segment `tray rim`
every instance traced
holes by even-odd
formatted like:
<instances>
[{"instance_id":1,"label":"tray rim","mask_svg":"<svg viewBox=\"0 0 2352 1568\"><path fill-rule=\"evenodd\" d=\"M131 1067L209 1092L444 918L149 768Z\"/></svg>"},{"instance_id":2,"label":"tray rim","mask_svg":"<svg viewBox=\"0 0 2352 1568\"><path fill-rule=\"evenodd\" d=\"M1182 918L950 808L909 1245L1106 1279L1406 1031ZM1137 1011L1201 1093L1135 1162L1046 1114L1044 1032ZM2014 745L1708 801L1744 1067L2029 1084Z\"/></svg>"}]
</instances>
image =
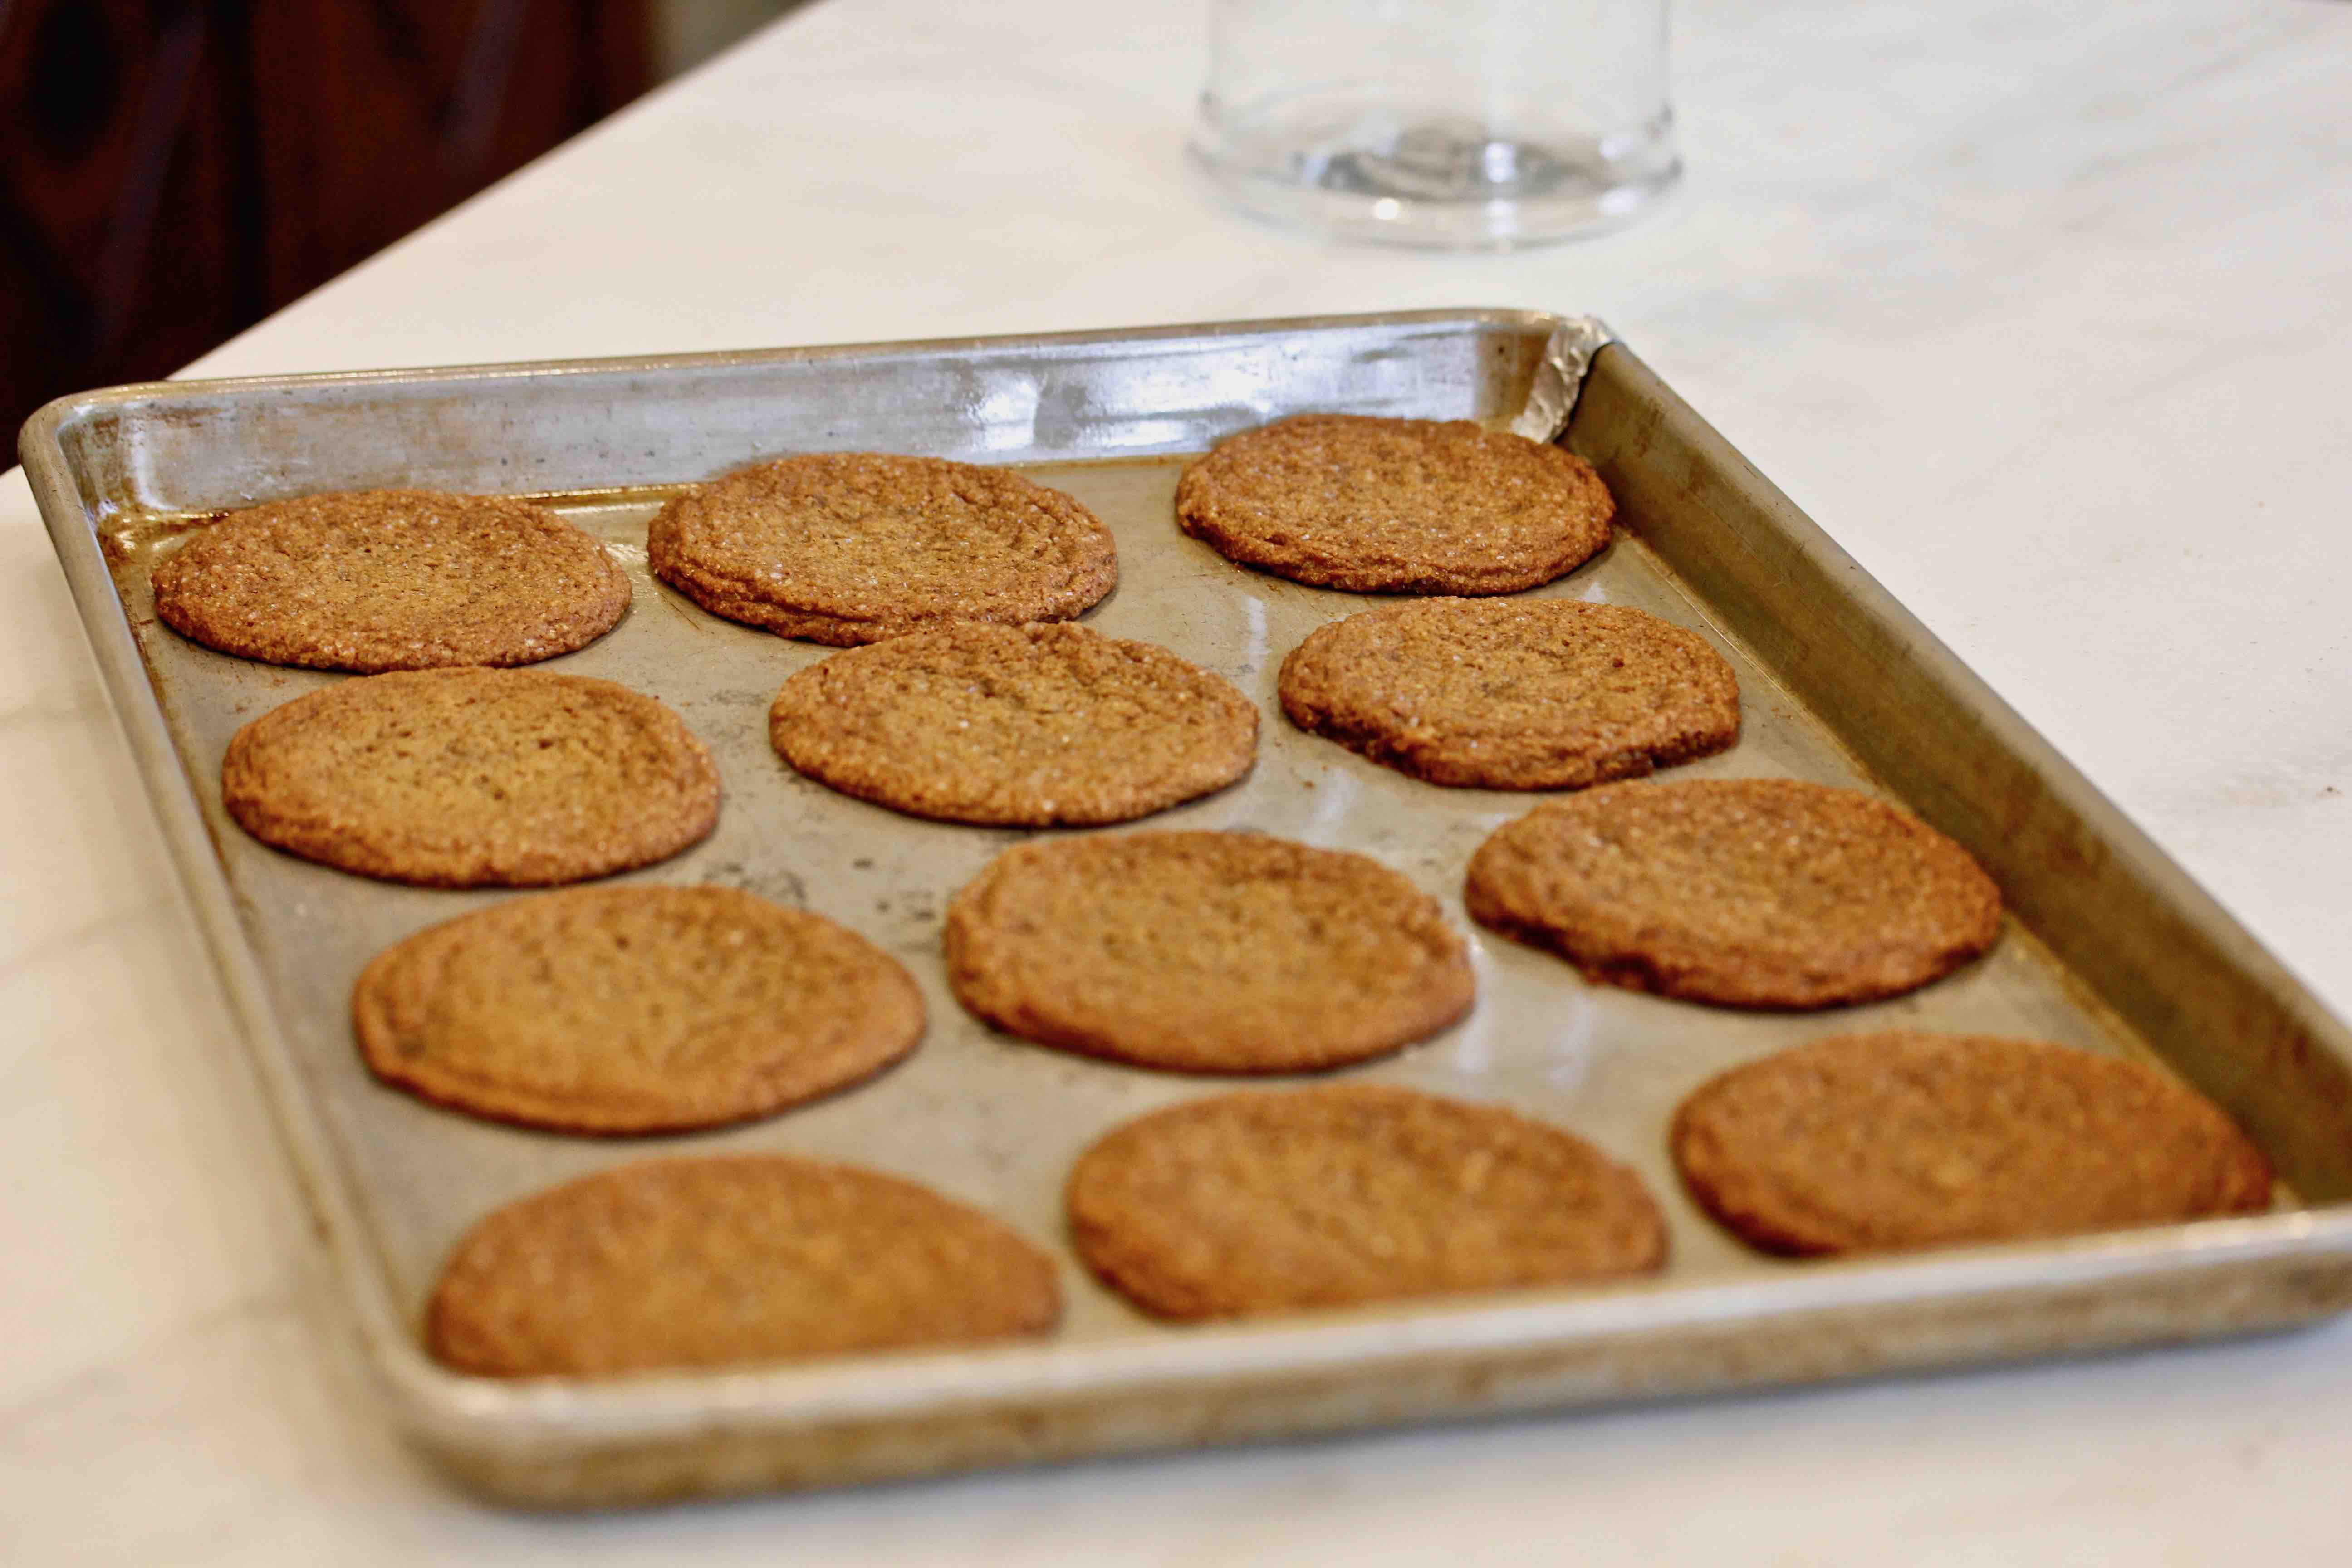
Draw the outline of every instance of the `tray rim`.
<instances>
[{"instance_id":1,"label":"tray rim","mask_svg":"<svg viewBox=\"0 0 2352 1568\"><path fill-rule=\"evenodd\" d=\"M37 408L19 429L19 455L29 478L35 476L37 455L56 460L42 466L48 478L71 479L57 437L68 424L105 409L148 399L169 401L242 394L285 394L330 388L352 389L429 382L456 384L505 379L531 380L601 374L631 374L843 358L919 360L949 353L1058 346L1102 346L1365 326L1476 324L1583 331L1586 354L1617 340L1598 317L1517 307L1475 306L1159 324L1153 326L864 342L564 359L475 362L420 366L172 379L120 384L60 396Z\"/></svg>"},{"instance_id":2,"label":"tray rim","mask_svg":"<svg viewBox=\"0 0 2352 1568\"><path fill-rule=\"evenodd\" d=\"M1188 323L1140 328L130 384L53 400L25 424L19 452L103 682L247 1047L257 1065L372 1368L411 1436L467 1450L571 1449L685 1436L719 1426L777 1430L983 1408L1014 1399L1037 1408L1098 1396L1339 1369L1360 1371L1509 1348L1523 1353L1650 1332L1692 1333L1842 1310L1926 1305L2267 1264L2352 1262L2352 1201L2265 1215L1933 1253L1804 1265L1780 1278L1705 1285L1659 1280L1606 1289L1402 1303L1115 1341L856 1357L796 1366L592 1383L505 1383L451 1373L424 1353L368 1254L350 1184L302 1085L201 808L148 675L61 437L69 425L128 405L436 383L451 384L605 374L625 375L848 358L919 359L946 353L1145 342L1378 325L1599 326L1592 319L1515 308L1464 308ZM1853 595L1966 684L1989 718L2039 753L2052 778L2124 848L2158 871L2174 896L2187 894L2346 1048L2352 1036L2266 948L1802 512L1780 498L1806 531L1799 544L1837 569Z\"/></svg>"}]
</instances>

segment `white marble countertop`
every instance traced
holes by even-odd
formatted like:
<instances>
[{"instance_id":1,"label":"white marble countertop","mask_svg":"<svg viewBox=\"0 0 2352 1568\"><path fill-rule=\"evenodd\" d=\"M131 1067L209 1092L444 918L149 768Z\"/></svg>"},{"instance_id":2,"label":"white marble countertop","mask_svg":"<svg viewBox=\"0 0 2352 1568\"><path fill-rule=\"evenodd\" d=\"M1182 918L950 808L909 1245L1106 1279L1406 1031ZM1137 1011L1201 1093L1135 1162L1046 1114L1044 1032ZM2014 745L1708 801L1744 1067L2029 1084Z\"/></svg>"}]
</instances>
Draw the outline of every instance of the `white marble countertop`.
<instances>
[{"instance_id":1,"label":"white marble countertop","mask_svg":"<svg viewBox=\"0 0 2352 1568\"><path fill-rule=\"evenodd\" d=\"M205 359L196 374L255 373L904 338L1436 305L1518 305L1598 312L2330 1001L2352 1012L2352 7L2316 0L1958 1L1936 6L1690 0L1677 16L1677 91L1690 178L1664 212L1613 238L1499 258L1343 249L1230 216L1208 204L1177 154L1200 65L1201 0L1108 6L1075 0L830 0L627 112ZM17 826L0 840L0 1553L14 1562L1145 1563L1488 1561L2016 1563L2352 1560L2352 1321L2273 1339L2074 1363L594 1519L509 1516L465 1501L397 1445L371 1401L260 1098L165 861L20 475L0 479L0 791Z\"/></svg>"}]
</instances>

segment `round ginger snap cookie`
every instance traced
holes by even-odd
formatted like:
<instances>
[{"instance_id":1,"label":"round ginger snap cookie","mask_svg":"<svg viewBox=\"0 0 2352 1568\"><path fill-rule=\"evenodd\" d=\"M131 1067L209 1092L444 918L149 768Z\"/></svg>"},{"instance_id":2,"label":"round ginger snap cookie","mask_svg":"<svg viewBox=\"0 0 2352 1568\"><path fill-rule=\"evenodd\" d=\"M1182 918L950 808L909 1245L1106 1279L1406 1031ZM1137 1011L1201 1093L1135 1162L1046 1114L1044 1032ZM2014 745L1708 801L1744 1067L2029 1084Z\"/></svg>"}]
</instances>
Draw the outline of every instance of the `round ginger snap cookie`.
<instances>
[{"instance_id":1,"label":"round ginger snap cookie","mask_svg":"<svg viewBox=\"0 0 2352 1568\"><path fill-rule=\"evenodd\" d=\"M422 931L377 955L362 973L352 997L354 1028L364 1060L378 1077L430 1100L482 1116L561 1131L609 1134L684 1131L761 1117L865 1079L914 1050L925 1026L922 995L902 965L871 942L833 921L730 888L634 886L572 889L510 900Z\"/></svg>"},{"instance_id":2,"label":"round ginger snap cookie","mask_svg":"<svg viewBox=\"0 0 2352 1568\"><path fill-rule=\"evenodd\" d=\"M1237 563L1307 584L1360 592L1486 595L1517 592L1556 579L1601 550L1610 541L1614 500L1590 465L1563 448L1465 421L1443 422L1308 413L1231 437L1188 468L1177 488L1177 514L1182 529Z\"/></svg>"},{"instance_id":3,"label":"round ginger snap cookie","mask_svg":"<svg viewBox=\"0 0 2352 1568\"><path fill-rule=\"evenodd\" d=\"M1021 846L1001 856L951 900L944 934L950 982L961 1004L989 1024L1045 1045L1144 1067L1205 1073L1276 1073L1323 1069L1394 1051L1453 1024L1471 1008L1475 987L1464 941L1448 924L1437 901L1371 858L1244 832L1136 833Z\"/></svg>"},{"instance_id":4,"label":"round ginger snap cookie","mask_svg":"<svg viewBox=\"0 0 2352 1568\"><path fill-rule=\"evenodd\" d=\"M802 639L837 646L861 645L952 622L1024 623L1073 618L1108 595L1118 581L1116 552L1111 532L1076 499L1007 470L926 458L867 453L826 453L790 457L737 471L669 502L648 527L648 554L655 574L714 614Z\"/></svg>"},{"instance_id":5,"label":"round ginger snap cookie","mask_svg":"<svg viewBox=\"0 0 2352 1568\"><path fill-rule=\"evenodd\" d=\"M1465 893L1471 916L1508 936L1562 953L1591 980L1689 1000L1752 1008L1811 1009L1898 994L1941 977L1990 947L1999 931L2000 890L1963 848L1903 810L1857 791L1783 779L1615 784L1544 804L1494 833L1471 858Z\"/></svg>"},{"instance_id":6,"label":"round ginger snap cookie","mask_svg":"<svg viewBox=\"0 0 2352 1568\"><path fill-rule=\"evenodd\" d=\"M2041 1041L1900 1031L1819 1039L1722 1073L1688 1096L1674 1117L1671 1151L1688 1191L1721 1224L1762 1250L1801 1256L1831 1255L2063 1235L2261 1211L2270 1205L2272 1177L2266 1159L2220 1108L2149 1066Z\"/></svg>"},{"instance_id":7,"label":"round ginger snap cookie","mask_svg":"<svg viewBox=\"0 0 2352 1568\"><path fill-rule=\"evenodd\" d=\"M1579 789L1721 752L1738 741L1740 725L1738 682L1727 661L1700 636L1632 607L1561 600L1439 598L1381 605L1316 629L1284 660L1278 683L1282 705L1293 722L1412 776L1443 785L1519 790Z\"/></svg>"},{"instance_id":8,"label":"round ginger snap cookie","mask_svg":"<svg viewBox=\"0 0 2352 1568\"><path fill-rule=\"evenodd\" d=\"M793 769L835 789L910 815L963 823L1039 826L1108 824L1140 817L1223 787L1246 773L1255 757L1256 707L1230 683L1151 644L1107 637L1068 623L1009 626L966 624L915 634L834 656L790 678L771 710L771 741Z\"/></svg>"},{"instance_id":9,"label":"round ginger snap cookie","mask_svg":"<svg viewBox=\"0 0 2352 1568\"><path fill-rule=\"evenodd\" d=\"M614 627L632 601L627 578L595 541L544 507L517 499L417 490L332 493L271 502L224 514L157 567L152 580L157 616L185 637L219 651L273 663L367 673L454 667L525 665L581 648Z\"/></svg>"},{"instance_id":10,"label":"round ginger snap cookie","mask_svg":"<svg viewBox=\"0 0 2352 1568\"><path fill-rule=\"evenodd\" d=\"M288 853L362 876L433 887L538 886L583 879L661 860L706 837L718 820L719 779L709 752L665 704L610 681L529 670L465 668L358 677L293 700L247 723L230 740L222 768L224 805L247 833Z\"/></svg>"},{"instance_id":11,"label":"round ginger snap cookie","mask_svg":"<svg viewBox=\"0 0 2352 1568\"><path fill-rule=\"evenodd\" d=\"M1062 1307L1054 1262L1046 1254L993 1216L894 1175L775 1154L651 1160L608 1170L504 1205L472 1228L447 1260L426 1310L427 1350L457 1372L497 1377L596 1376L751 1365L928 1346L971 1344L1045 1334L1057 1323Z\"/></svg>"},{"instance_id":12,"label":"round ginger snap cookie","mask_svg":"<svg viewBox=\"0 0 2352 1568\"><path fill-rule=\"evenodd\" d=\"M1150 1314L1193 1321L1334 1308L1380 1300L1593 1282L1655 1272L1664 1262L1667 1240L1660 1211L1639 1177L1575 1135L1498 1108L1382 1086L1342 1084L1291 1091L1236 1093L1192 1101L1124 1123L1084 1152L1066 1186L1071 1237L1083 1261L1106 1283Z\"/></svg>"}]
</instances>

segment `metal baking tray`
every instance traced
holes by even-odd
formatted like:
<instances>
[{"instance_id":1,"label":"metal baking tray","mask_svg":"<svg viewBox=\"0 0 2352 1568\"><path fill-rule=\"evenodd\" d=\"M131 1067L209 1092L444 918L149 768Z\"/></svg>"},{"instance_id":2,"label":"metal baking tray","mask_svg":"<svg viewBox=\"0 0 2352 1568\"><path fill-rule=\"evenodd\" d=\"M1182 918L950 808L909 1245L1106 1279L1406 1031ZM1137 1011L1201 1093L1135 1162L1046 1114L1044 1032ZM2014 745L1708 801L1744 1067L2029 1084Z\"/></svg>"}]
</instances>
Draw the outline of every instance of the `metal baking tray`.
<instances>
[{"instance_id":1,"label":"metal baking tray","mask_svg":"<svg viewBox=\"0 0 2352 1568\"><path fill-rule=\"evenodd\" d=\"M2057 1353L2290 1325L2352 1304L2352 1037L2223 911L1597 321L1517 310L1455 310L1048 336L126 387L51 404L26 426L21 451L112 699L336 1259L357 1327L400 1428L480 1492L530 1504L613 1503L891 1477ZM764 712L782 681L828 651L712 618L646 574L645 522L678 487L773 453L871 448L1014 465L1083 499L1117 531L1123 580L1092 624L1163 644L1238 682L1265 710L1260 761L1242 784L1137 826L1248 827L1371 853L1442 899L1474 942L1481 996L1465 1024L1353 1076L1507 1103L1588 1135L1642 1173L1668 1211L1673 1259L1656 1280L1181 1330L1148 1321L1093 1283L1064 1247L1058 1189L1077 1150L1114 1121L1234 1085L1074 1058L991 1034L953 1005L937 951L944 900L1021 833L915 822L794 776L769 751ZM348 988L379 947L496 897L376 884L280 856L242 835L221 811L217 766L236 725L333 678L214 655L155 625L148 568L195 517L275 496L393 484L542 495L606 542L633 574L635 608L608 637L549 667L615 679L670 702L716 751L727 794L715 836L637 880L732 883L833 916L897 952L925 986L931 1025L920 1052L875 1083L749 1128L614 1142L532 1132L439 1110L371 1080L349 1039ZM1289 728L1274 700L1278 661L1310 629L1366 602L1240 570L1177 531L1171 499L1182 459L1232 431L1304 409L1479 419L1565 443L1597 465L1621 503L1619 542L1544 594L1633 603L1708 635L1739 672L1746 738L1677 776L1793 775L1883 790L1961 841L1998 877L2012 913L1993 952L1955 977L1899 1000L1813 1016L1742 1015L1585 984L1566 963L1472 927L1459 900L1470 849L1535 797L1425 786ZM1057 1335L1034 1344L593 1384L504 1384L450 1374L418 1349L419 1312L446 1248L490 1207L576 1173L668 1151L790 1150L898 1171L1002 1215L1060 1256L1069 1312ZM2276 1162L2283 1193L2266 1216L1831 1265L1768 1260L1727 1240L1679 1192L1664 1145L1675 1100L1722 1067L1822 1034L1894 1024L2031 1035L2160 1059L2232 1110Z\"/></svg>"}]
</instances>

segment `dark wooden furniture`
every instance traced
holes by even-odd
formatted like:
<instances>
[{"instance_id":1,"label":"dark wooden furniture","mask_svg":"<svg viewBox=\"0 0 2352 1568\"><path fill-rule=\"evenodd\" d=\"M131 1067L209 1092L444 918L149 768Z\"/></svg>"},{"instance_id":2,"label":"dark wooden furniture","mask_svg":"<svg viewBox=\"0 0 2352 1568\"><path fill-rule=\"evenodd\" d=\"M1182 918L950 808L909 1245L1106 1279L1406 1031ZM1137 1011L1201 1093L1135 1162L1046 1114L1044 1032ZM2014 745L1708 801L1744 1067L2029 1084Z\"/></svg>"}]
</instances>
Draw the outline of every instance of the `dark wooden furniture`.
<instances>
[{"instance_id":1,"label":"dark wooden furniture","mask_svg":"<svg viewBox=\"0 0 2352 1568\"><path fill-rule=\"evenodd\" d=\"M635 97L649 82L648 0L0 0L0 426L8 432L46 399L97 384L161 376Z\"/></svg>"}]
</instances>

